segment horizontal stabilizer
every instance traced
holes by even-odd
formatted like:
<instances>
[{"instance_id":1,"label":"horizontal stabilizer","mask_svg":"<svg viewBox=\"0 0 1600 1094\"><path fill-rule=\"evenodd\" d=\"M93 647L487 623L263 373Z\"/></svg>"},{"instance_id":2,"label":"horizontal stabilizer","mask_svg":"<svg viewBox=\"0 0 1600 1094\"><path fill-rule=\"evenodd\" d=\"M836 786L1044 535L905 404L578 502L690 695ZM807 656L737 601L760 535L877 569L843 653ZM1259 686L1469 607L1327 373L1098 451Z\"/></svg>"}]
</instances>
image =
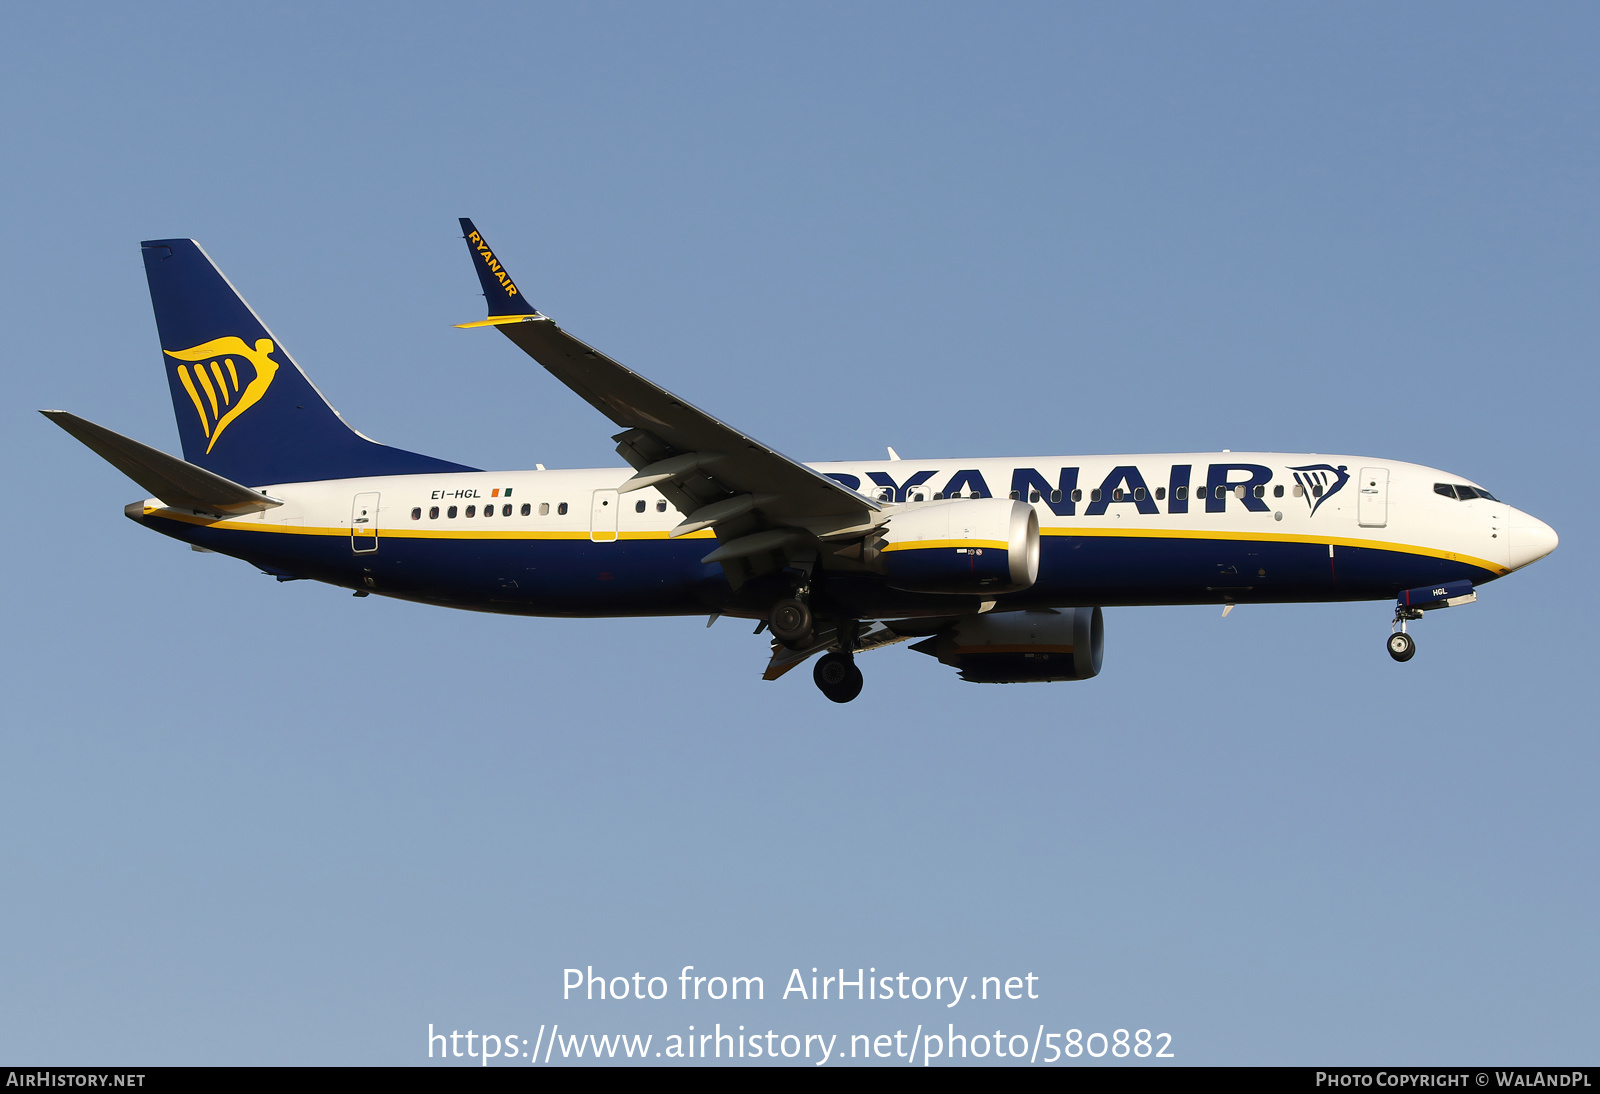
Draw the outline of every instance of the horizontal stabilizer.
<instances>
[{"instance_id":1,"label":"horizontal stabilizer","mask_svg":"<svg viewBox=\"0 0 1600 1094\"><path fill-rule=\"evenodd\" d=\"M272 509L284 503L207 470L64 411L46 410L41 413L167 505L221 517L231 517Z\"/></svg>"}]
</instances>

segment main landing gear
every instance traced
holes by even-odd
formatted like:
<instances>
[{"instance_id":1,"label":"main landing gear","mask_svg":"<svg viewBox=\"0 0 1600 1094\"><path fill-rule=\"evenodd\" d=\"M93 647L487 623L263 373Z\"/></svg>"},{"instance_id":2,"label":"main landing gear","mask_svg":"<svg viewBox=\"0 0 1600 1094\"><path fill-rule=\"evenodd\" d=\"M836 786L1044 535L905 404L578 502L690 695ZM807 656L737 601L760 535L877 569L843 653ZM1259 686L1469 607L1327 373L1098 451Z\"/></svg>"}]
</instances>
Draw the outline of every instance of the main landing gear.
<instances>
[{"instance_id":1,"label":"main landing gear","mask_svg":"<svg viewBox=\"0 0 1600 1094\"><path fill-rule=\"evenodd\" d=\"M776 639L792 649L804 647L812 640L814 629L814 619L808 604L802 599L792 597L777 601L769 613L769 629Z\"/></svg>"},{"instance_id":2,"label":"main landing gear","mask_svg":"<svg viewBox=\"0 0 1600 1094\"><path fill-rule=\"evenodd\" d=\"M1416 653L1416 642L1406 631L1406 624L1408 620L1422 619L1423 613L1420 609L1401 606L1397 606L1391 634L1387 640L1387 649L1391 657L1397 662L1408 662Z\"/></svg>"},{"instance_id":3,"label":"main landing gear","mask_svg":"<svg viewBox=\"0 0 1600 1094\"><path fill-rule=\"evenodd\" d=\"M796 595L778 600L768 612L767 626L776 641L802 659L820 647L828 649L815 665L813 676L815 682L826 698L836 703L849 703L862 692L864 680L853 655L861 624L854 620L827 620L819 633L818 623L806 599L807 591L803 586Z\"/></svg>"},{"instance_id":4,"label":"main landing gear","mask_svg":"<svg viewBox=\"0 0 1600 1094\"><path fill-rule=\"evenodd\" d=\"M848 703L857 697L863 688L864 678L852 655L847 652L829 652L819 659L814 669L814 681L825 697L836 703Z\"/></svg>"}]
</instances>

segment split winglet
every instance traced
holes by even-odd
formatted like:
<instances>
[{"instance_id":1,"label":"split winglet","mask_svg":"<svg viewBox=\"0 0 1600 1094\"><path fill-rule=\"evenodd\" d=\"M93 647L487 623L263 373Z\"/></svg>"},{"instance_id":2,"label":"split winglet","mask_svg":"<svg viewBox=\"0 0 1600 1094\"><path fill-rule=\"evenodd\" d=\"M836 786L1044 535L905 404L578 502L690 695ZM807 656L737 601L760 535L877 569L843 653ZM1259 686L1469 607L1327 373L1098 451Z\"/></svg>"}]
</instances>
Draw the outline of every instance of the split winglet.
<instances>
[{"instance_id":1,"label":"split winglet","mask_svg":"<svg viewBox=\"0 0 1600 1094\"><path fill-rule=\"evenodd\" d=\"M455 325L461 329L541 320L546 318L528 303L507 271L469 218L460 218L460 224L488 306L488 319Z\"/></svg>"}]
</instances>

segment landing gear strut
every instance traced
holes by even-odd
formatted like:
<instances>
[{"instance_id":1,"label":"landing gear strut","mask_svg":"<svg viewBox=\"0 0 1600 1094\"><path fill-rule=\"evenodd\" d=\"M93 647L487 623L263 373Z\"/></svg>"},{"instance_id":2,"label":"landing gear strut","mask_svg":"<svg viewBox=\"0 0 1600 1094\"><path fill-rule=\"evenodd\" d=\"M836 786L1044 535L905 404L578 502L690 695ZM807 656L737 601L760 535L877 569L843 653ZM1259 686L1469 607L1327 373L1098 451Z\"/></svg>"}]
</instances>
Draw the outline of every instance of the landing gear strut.
<instances>
[{"instance_id":1,"label":"landing gear strut","mask_svg":"<svg viewBox=\"0 0 1600 1094\"><path fill-rule=\"evenodd\" d=\"M1387 641L1387 648L1390 656L1397 662L1408 662L1416 653L1416 642L1406 631L1406 621L1422 618L1423 612L1419 609L1402 606L1397 606L1391 634Z\"/></svg>"},{"instance_id":2,"label":"landing gear strut","mask_svg":"<svg viewBox=\"0 0 1600 1094\"><path fill-rule=\"evenodd\" d=\"M863 675L849 652L829 652L819 659L814 670L814 681L825 696L835 703L848 703L860 694L864 683Z\"/></svg>"}]
</instances>

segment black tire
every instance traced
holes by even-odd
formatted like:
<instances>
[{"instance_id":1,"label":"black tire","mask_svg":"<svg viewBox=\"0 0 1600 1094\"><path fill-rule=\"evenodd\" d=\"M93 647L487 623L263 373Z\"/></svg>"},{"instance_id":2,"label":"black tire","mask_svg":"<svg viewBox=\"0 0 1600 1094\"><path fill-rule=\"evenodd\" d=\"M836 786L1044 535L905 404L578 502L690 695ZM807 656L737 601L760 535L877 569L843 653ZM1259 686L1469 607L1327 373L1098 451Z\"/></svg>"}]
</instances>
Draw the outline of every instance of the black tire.
<instances>
[{"instance_id":1,"label":"black tire","mask_svg":"<svg viewBox=\"0 0 1600 1094\"><path fill-rule=\"evenodd\" d=\"M1390 655L1396 662L1407 662L1414 656L1416 648L1415 642L1406 632L1394 632L1387 641L1387 648Z\"/></svg>"},{"instance_id":2,"label":"black tire","mask_svg":"<svg viewBox=\"0 0 1600 1094\"><path fill-rule=\"evenodd\" d=\"M786 645L793 647L801 646L811 639L813 632L813 618L810 609L803 601L793 598L786 598L775 603L769 614L769 627L774 637Z\"/></svg>"},{"instance_id":3,"label":"black tire","mask_svg":"<svg viewBox=\"0 0 1600 1094\"><path fill-rule=\"evenodd\" d=\"M835 703L848 703L860 695L864 682L863 675L851 656L833 651L820 658L814 669L814 681L825 696Z\"/></svg>"}]
</instances>

